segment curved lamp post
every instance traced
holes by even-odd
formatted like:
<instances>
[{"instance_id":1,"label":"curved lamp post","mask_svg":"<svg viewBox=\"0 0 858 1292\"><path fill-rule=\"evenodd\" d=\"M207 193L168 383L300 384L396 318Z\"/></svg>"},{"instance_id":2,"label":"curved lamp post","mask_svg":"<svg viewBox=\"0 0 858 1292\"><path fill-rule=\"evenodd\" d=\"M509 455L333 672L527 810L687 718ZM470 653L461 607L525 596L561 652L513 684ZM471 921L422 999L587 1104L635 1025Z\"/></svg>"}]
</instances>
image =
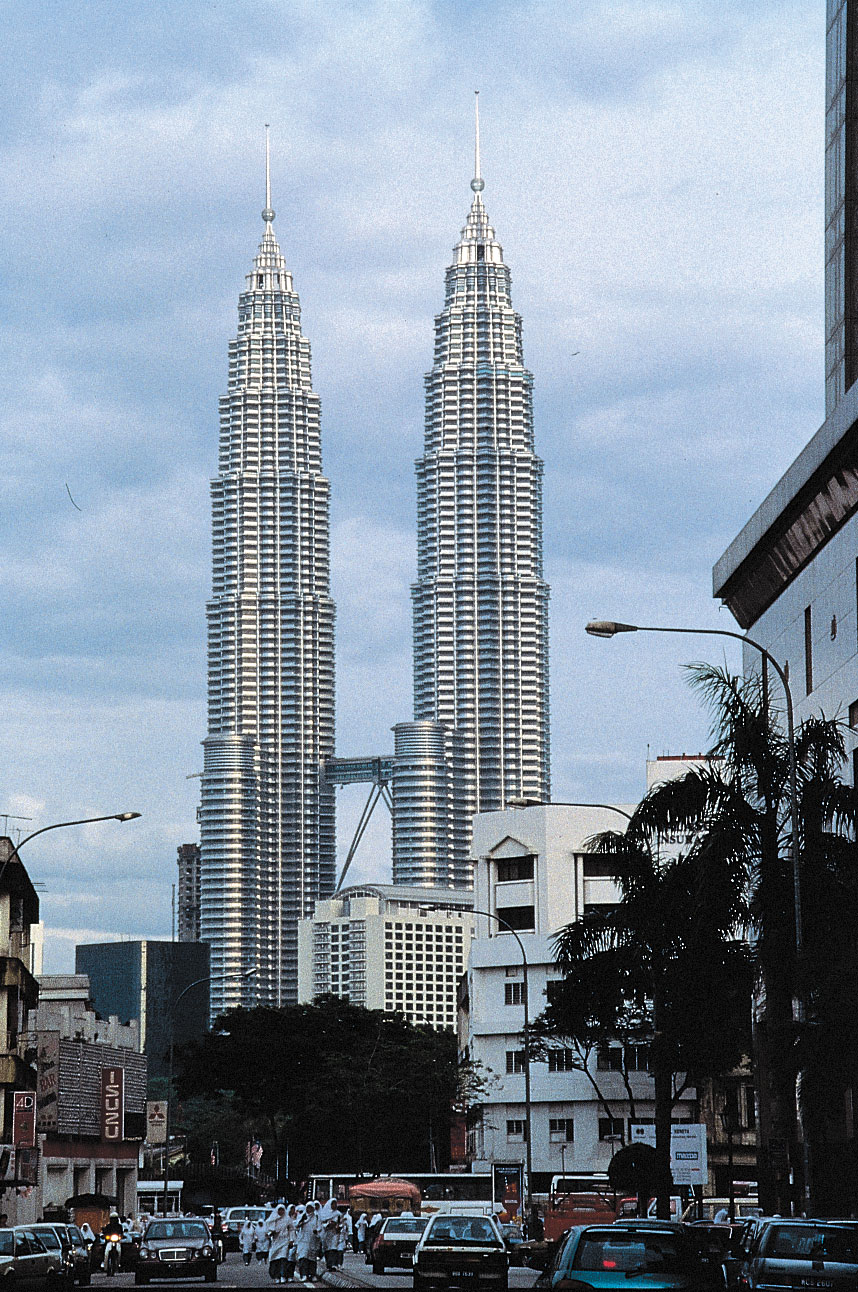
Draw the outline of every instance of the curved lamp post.
<instances>
[{"instance_id":1,"label":"curved lamp post","mask_svg":"<svg viewBox=\"0 0 858 1292\"><path fill-rule=\"evenodd\" d=\"M755 649L772 668L780 679L785 693L787 722L789 790L789 805L791 832L791 857L794 892L795 949L799 970L796 999L798 1021L801 1025L806 1019L806 1003L801 971L804 947L799 846L798 797L793 699L786 671L761 643L739 632L721 629L631 625L614 621L590 621L584 630L593 637L610 638L620 633L643 632L714 636L732 638ZM808 1139L803 1136L804 1181L803 1186L805 1204L808 1211L810 1200L810 1170Z\"/></svg>"},{"instance_id":2,"label":"curved lamp post","mask_svg":"<svg viewBox=\"0 0 858 1292\"><path fill-rule=\"evenodd\" d=\"M111 820L124 822L140 818L142 814L138 812L124 812L117 814L111 814L76 820L56 823L43 827L31 833L14 846L9 855L0 867L0 879L11 860L19 854L19 849L36 837L46 832L62 828Z\"/></svg>"},{"instance_id":3,"label":"curved lamp post","mask_svg":"<svg viewBox=\"0 0 858 1292\"><path fill-rule=\"evenodd\" d=\"M242 980L249 979L257 974L258 968L254 967L240 974L208 975L195 980L186 986L172 1001L170 1016L170 1040L168 1064L167 1101L165 1123L165 1149L163 1183L163 1214L166 1219L167 1214L170 1174L170 1127L174 1061L175 1015L176 1008L183 997L196 987L214 981L228 981L235 978Z\"/></svg>"}]
</instances>

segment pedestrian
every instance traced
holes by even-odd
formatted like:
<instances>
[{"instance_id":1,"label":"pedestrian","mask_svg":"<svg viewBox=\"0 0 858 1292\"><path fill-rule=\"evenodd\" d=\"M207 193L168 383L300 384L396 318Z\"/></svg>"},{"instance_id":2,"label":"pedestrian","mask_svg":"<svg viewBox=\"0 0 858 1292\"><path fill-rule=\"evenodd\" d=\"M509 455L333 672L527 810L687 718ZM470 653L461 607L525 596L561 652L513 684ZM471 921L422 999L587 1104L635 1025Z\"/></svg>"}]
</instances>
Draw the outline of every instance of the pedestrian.
<instances>
[{"instance_id":1,"label":"pedestrian","mask_svg":"<svg viewBox=\"0 0 858 1292\"><path fill-rule=\"evenodd\" d=\"M337 1266L337 1244L340 1228L340 1213L333 1199L329 1199L319 1213L321 1231L322 1249L326 1267L329 1272Z\"/></svg>"},{"instance_id":2,"label":"pedestrian","mask_svg":"<svg viewBox=\"0 0 858 1292\"><path fill-rule=\"evenodd\" d=\"M254 1227L256 1234L256 1245L255 1249L257 1262L262 1263L267 1261L269 1245L269 1235L266 1226L266 1222L264 1219L256 1222Z\"/></svg>"},{"instance_id":3,"label":"pedestrian","mask_svg":"<svg viewBox=\"0 0 858 1292\"><path fill-rule=\"evenodd\" d=\"M304 1206L298 1206L296 1210L295 1227L295 1236L296 1257L298 1265L297 1281L303 1283L312 1280L311 1274L315 1274L315 1259L310 1255L313 1244L314 1234L314 1215L313 1211Z\"/></svg>"},{"instance_id":4,"label":"pedestrian","mask_svg":"<svg viewBox=\"0 0 858 1292\"><path fill-rule=\"evenodd\" d=\"M245 1219L244 1223L239 1234L239 1244L244 1265L248 1266L251 1264L256 1238L255 1228L249 1219Z\"/></svg>"},{"instance_id":5,"label":"pedestrian","mask_svg":"<svg viewBox=\"0 0 858 1292\"><path fill-rule=\"evenodd\" d=\"M356 1252L366 1252L366 1238L369 1222L369 1218L366 1212L362 1212L354 1224L354 1239Z\"/></svg>"},{"instance_id":6,"label":"pedestrian","mask_svg":"<svg viewBox=\"0 0 858 1292\"><path fill-rule=\"evenodd\" d=\"M297 1209L293 1204L287 1207L286 1219L288 1230L288 1243L287 1256L284 1262L283 1270L284 1274L284 1282L291 1282L294 1278L296 1259L296 1225Z\"/></svg>"},{"instance_id":7,"label":"pedestrian","mask_svg":"<svg viewBox=\"0 0 858 1292\"><path fill-rule=\"evenodd\" d=\"M313 1271L314 1277L319 1276L318 1264L323 1252L323 1224L321 1216L323 1204L317 1201L308 1204L312 1210L313 1240L312 1245Z\"/></svg>"},{"instance_id":8,"label":"pedestrian","mask_svg":"<svg viewBox=\"0 0 858 1292\"><path fill-rule=\"evenodd\" d=\"M291 1241L285 1206L281 1203L265 1224L265 1231L268 1238L268 1257L270 1278L277 1283L285 1283L285 1265Z\"/></svg>"},{"instance_id":9,"label":"pedestrian","mask_svg":"<svg viewBox=\"0 0 858 1292\"><path fill-rule=\"evenodd\" d=\"M345 1252L349 1245L352 1233L352 1221L348 1210L339 1212L339 1224L335 1247L335 1267L342 1267Z\"/></svg>"},{"instance_id":10,"label":"pedestrian","mask_svg":"<svg viewBox=\"0 0 858 1292\"><path fill-rule=\"evenodd\" d=\"M367 1265L372 1263L372 1256L373 1244L380 1230L383 1218L377 1210L372 1216L369 1223L365 1248L366 1258Z\"/></svg>"}]
</instances>

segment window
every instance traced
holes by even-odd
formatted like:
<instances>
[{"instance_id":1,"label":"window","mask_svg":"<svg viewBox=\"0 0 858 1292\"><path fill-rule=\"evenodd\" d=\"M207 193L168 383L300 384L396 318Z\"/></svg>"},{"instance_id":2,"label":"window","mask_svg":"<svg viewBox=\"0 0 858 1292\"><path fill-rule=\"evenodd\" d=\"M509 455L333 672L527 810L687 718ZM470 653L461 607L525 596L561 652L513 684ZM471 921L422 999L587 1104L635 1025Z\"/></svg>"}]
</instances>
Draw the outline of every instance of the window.
<instances>
[{"instance_id":1,"label":"window","mask_svg":"<svg viewBox=\"0 0 858 1292\"><path fill-rule=\"evenodd\" d=\"M497 860L497 882L504 882L532 880L534 876L534 856Z\"/></svg>"},{"instance_id":2,"label":"window","mask_svg":"<svg viewBox=\"0 0 858 1292\"><path fill-rule=\"evenodd\" d=\"M514 930L533 930L535 926L535 917L534 906L529 906L498 908L497 913L498 917L503 920Z\"/></svg>"},{"instance_id":3,"label":"window","mask_svg":"<svg viewBox=\"0 0 858 1292\"><path fill-rule=\"evenodd\" d=\"M805 683L806 695L810 695L813 689L812 630L812 611L809 605L804 612L804 637L805 659Z\"/></svg>"},{"instance_id":4,"label":"window","mask_svg":"<svg viewBox=\"0 0 858 1292\"><path fill-rule=\"evenodd\" d=\"M626 1063L628 1071L649 1072L649 1046L645 1044L633 1044L626 1046Z\"/></svg>"},{"instance_id":5,"label":"window","mask_svg":"<svg viewBox=\"0 0 858 1292\"><path fill-rule=\"evenodd\" d=\"M507 1129L507 1140L514 1141L524 1142L526 1139L526 1125L524 1119L507 1119L506 1125Z\"/></svg>"},{"instance_id":6,"label":"window","mask_svg":"<svg viewBox=\"0 0 858 1292\"><path fill-rule=\"evenodd\" d=\"M507 1074L515 1074L524 1072L524 1050L506 1051L506 1070Z\"/></svg>"},{"instance_id":7,"label":"window","mask_svg":"<svg viewBox=\"0 0 858 1292\"><path fill-rule=\"evenodd\" d=\"M583 860L583 874L584 878L613 878L615 871L615 864L610 858L592 857L585 857Z\"/></svg>"},{"instance_id":8,"label":"window","mask_svg":"<svg viewBox=\"0 0 858 1292\"><path fill-rule=\"evenodd\" d=\"M598 1123L600 1141L613 1140L617 1139L622 1140L623 1132L623 1120L620 1118L608 1117L600 1117Z\"/></svg>"},{"instance_id":9,"label":"window","mask_svg":"<svg viewBox=\"0 0 858 1292\"><path fill-rule=\"evenodd\" d=\"M575 1070L581 1066L576 1052L569 1048L550 1048L548 1054L548 1072L562 1072Z\"/></svg>"},{"instance_id":10,"label":"window","mask_svg":"<svg viewBox=\"0 0 858 1292\"><path fill-rule=\"evenodd\" d=\"M599 1047L597 1058L597 1070L602 1071L623 1071L623 1055L622 1048L618 1046Z\"/></svg>"},{"instance_id":11,"label":"window","mask_svg":"<svg viewBox=\"0 0 858 1292\"><path fill-rule=\"evenodd\" d=\"M504 1004L508 1006L516 1006L523 1005L524 1001L524 983L514 981L504 983Z\"/></svg>"},{"instance_id":12,"label":"window","mask_svg":"<svg viewBox=\"0 0 858 1292\"><path fill-rule=\"evenodd\" d=\"M574 1139L574 1122L572 1118L549 1118L549 1141L554 1143L559 1142L572 1142Z\"/></svg>"}]
</instances>

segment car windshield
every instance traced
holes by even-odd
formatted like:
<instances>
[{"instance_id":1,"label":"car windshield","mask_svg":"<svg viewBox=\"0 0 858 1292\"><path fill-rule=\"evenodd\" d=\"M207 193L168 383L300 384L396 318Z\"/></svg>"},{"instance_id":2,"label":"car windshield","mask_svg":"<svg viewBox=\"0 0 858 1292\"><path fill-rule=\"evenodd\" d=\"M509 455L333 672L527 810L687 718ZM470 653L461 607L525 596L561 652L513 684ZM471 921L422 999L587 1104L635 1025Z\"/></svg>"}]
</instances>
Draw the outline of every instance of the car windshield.
<instances>
[{"instance_id":1,"label":"car windshield","mask_svg":"<svg viewBox=\"0 0 858 1292\"><path fill-rule=\"evenodd\" d=\"M61 1241L56 1232L50 1228L34 1227L32 1232L36 1233L46 1247L52 1250L56 1250L61 1248Z\"/></svg>"},{"instance_id":2,"label":"car windshield","mask_svg":"<svg viewBox=\"0 0 858 1292\"><path fill-rule=\"evenodd\" d=\"M830 1225L772 1225L769 1230L763 1253L764 1256L785 1259L810 1261L818 1259L849 1264L858 1264L858 1228Z\"/></svg>"},{"instance_id":3,"label":"car windshield","mask_svg":"<svg viewBox=\"0 0 858 1292\"><path fill-rule=\"evenodd\" d=\"M168 1221L150 1224L145 1235L145 1242L169 1239L202 1239L207 1237L207 1231L203 1222L183 1221Z\"/></svg>"},{"instance_id":4,"label":"car windshield","mask_svg":"<svg viewBox=\"0 0 858 1292\"><path fill-rule=\"evenodd\" d=\"M575 1254L572 1268L588 1271L617 1271L625 1273L680 1273L687 1264L676 1235L662 1232L617 1232L612 1230L603 1233L591 1232L582 1235Z\"/></svg>"},{"instance_id":5,"label":"car windshield","mask_svg":"<svg viewBox=\"0 0 858 1292\"><path fill-rule=\"evenodd\" d=\"M8 1229L4 1229L0 1231L0 1256L14 1256L14 1235L12 1230Z\"/></svg>"},{"instance_id":6,"label":"car windshield","mask_svg":"<svg viewBox=\"0 0 858 1292\"><path fill-rule=\"evenodd\" d=\"M416 1218L400 1218L390 1219L385 1226L383 1232L385 1237L395 1234L418 1234L422 1232L427 1223L427 1219L414 1217Z\"/></svg>"},{"instance_id":7,"label":"car windshield","mask_svg":"<svg viewBox=\"0 0 858 1292\"><path fill-rule=\"evenodd\" d=\"M464 1245L503 1246L489 1220L483 1217L445 1216L437 1219L429 1230L425 1240L427 1245L445 1245L449 1244Z\"/></svg>"}]
</instances>

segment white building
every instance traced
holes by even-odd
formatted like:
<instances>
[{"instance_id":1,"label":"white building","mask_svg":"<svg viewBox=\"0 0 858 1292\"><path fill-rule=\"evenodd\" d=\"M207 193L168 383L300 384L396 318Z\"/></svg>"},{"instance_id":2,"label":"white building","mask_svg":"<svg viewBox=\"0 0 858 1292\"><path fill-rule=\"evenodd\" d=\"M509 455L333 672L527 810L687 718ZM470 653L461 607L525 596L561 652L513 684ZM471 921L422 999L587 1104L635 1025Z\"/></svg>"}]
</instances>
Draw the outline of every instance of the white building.
<instances>
[{"instance_id":1,"label":"white building","mask_svg":"<svg viewBox=\"0 0 858 1292\"><path fill-rule=\"evenodd\" d=\"M594 906L615 902L618 893L604 861L584 851L586 840L605 830L623 831L626 811L546 804L477 815L474 821L475 892L475 930L460 1023L460 1042L471 1060L480 1065L488 1087L480 1097L481 1111L469 1127L468 1157L476 1170L488 1169L492 1162L525 1162L525 1086L522 1039L524 1020L524 974L521 952L513 936L483 911L504 919L520 936L528 962L528 1001L531 1020L544 1010L550 982L560 976L554 964L553 934ZM587 1075L573 1069L574 1055L557 1048L546 1062L534 1061L531 1066L531 1106L533 1191L546 1192L552 1174L605 1171L623 1136L627 1140L630 1109L623 1082L620 1048L612 1047L591 1063L592 1074L610 1107L610 1115L599 1100ZM636 1101L635 1118L640 1123L654 1120L652 1081L646 1070L646 1047L630 1047L625 1060ZM693 1117L692 1091L684 1107L674 1110L675 1121ZM653 781L667 778L671 770L655 759Z\"/></svg>"},{"instance_id":2,"label":"white building","mask_svg":"<svg viewBox=\"0 0 858 1292\"><path fill-rule=\"evenodd\" d=\"M387 885L364 885L346 889L329 900L317 902L313 917L299 922L298 990L300 1002L309 1002L321 994L334 994L366 1008L402 1013L412 1022L452 1029L455 1025L457 989L467 963L473 929L473 894L449 890Z\"/></svg>"},{"instance_id":3,"label":"white building","mask_svg":"<svg viewBox=\"0 0 858 1292\"><path fill-rule=\"evenodd\" d=\"M297 922L311 913L315 899L331 894L335 881L334 791L321 774L324 760L334 752L334 605L330 596L329 483L322 473L319 397L312 388L310 345L301 328L300 302L274 232L268 187L262 240L238 304L238 336L230 343L227 393L220 402L219 472L212 483L213 584L208 609L208 724L201 791L200 937L211 947L212 1013L237 1005L280 1005L297 999Z\"/></svg>"}]
</instances>

